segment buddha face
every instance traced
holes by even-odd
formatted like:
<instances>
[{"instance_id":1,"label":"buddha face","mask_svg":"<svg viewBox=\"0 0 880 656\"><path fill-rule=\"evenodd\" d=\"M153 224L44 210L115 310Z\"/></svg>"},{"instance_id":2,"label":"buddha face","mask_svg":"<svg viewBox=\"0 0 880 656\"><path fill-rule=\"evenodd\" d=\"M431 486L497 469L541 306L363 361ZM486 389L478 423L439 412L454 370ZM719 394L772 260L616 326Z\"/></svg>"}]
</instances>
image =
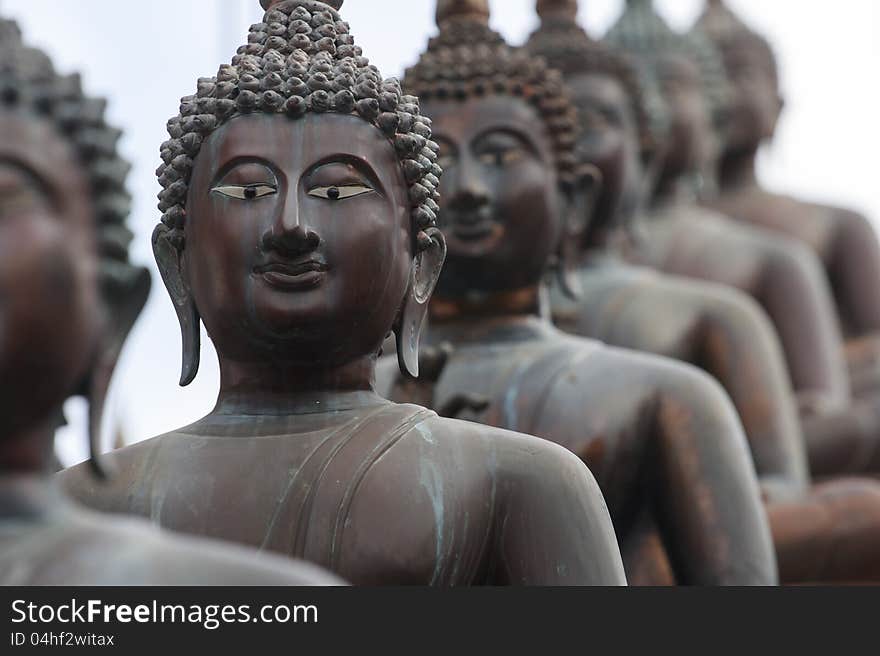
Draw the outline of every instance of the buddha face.
<instances>
[{"instance_id":1,"label":"buddha face","mask_svg":"<svg viewBox=\"0 0 880 656\"><path fill-rule=\"evenodd\" d=\"M56 131L54 126L18 113L0 112L0 412L5 432L12 433L43 419L77 389L87 372L98 338L100 309L97 284L96 235L89 183L71 146Z\"/></svg>"},{"instance_id":2,"label":"buddha face","mask_svg":"<svg viewBox=\"0 0 880 656\"><path fill-rule=\"evenodd\" d=\"M773 136L784 103L780 96L777 76L766 49L748 39L744 39L739 42L727 45L723 51L725 65L730 82L732 97L730 102L727 129L725 136L726 146L729 150L747 150L755 148Z\"/></svg>"},{"instance_id":3,"label":"buddha face","mask_svg":"<svg viewBox=\"0 0 880 656\"><path fill-rule=\"evenodd\" d=\"M409 192L394 147L379 130L356 116L313 113L295 121L281 115L254 114L234 118L210 135L196 159L188 194L184 249L180 259L181 275L221 357L246 362L342 365L362 354L375 353L392 327L408 288L413 262Z\"/></svg>"},{"instance_id":4,"label":"buddha face","mask_svg":"<svg viewBox=\"0 0 880 656\"><path fill-rule=\"evenodd\" d=\"M605 74L577 74L566 80L573 102L578 109L581 131L577 146L577 155L580 160L595 165L602 175L602 184L592 223L595 228L609 228L632 216L638 206L642 173L639 131L631 99L624 85L615 77Z\"/></svg>"},{"instance_id":5,"label":"buddha face","mask_svg":"<svg viewBox=\"0 0 880 656\"><path fill-rule=\"evenodd\" d=\"M670 123L663 165L663 175L670 178L700 170L715 157L716 145L712 121L712 114L704 90L698 65L687 57L670 55L661 58L658 66L660 89L670 114Z\"/></svg>"},{"instance_id":6,"label":"buddha face","mask_svg":"<svg viewBox=\"0 0 880 656\"><path fill-rule=\"evenodd\" d=\"M521 289L539 282L551 255L558 246L564 220L552 147L537 111L525 101L511 97L490 96L463 101L424 102L424 111L433 118L434 139L440 146L440 163L444 171L440 186L442 202L438 221L446 237L448 256L438 287L438 295L453 298L471 292L495 292Z\"/></svg>"}]
</instances>

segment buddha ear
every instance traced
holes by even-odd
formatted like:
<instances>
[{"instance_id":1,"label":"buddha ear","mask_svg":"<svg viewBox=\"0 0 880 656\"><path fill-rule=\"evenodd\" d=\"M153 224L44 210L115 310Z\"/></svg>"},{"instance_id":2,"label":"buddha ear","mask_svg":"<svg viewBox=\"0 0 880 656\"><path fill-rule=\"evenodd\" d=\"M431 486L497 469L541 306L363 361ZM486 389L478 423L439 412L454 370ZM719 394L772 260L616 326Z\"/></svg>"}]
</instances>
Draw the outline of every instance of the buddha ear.
<instances>
[{"instance_id":1,"label":"buddha ear","mask_svg":"<svg viewBox=\"0 0 880 656\"><path fill-rule=\"evenodd\" d=\"M442 233L436 228L430 228L419 233L417 244L418 251L414 258L410 280L402 308L394 329L396 340L398 363L402 374L416 379L419 374L419 343L431 296L438 281L446 255L446 244Z\"/></svg>"},{"instance_id":2,"label":"buddha ear","mask_svg":"<svg viewBox=\"0 0 880 656\"><path fill-rule=\"evenodd\" d=\"M577 273L578 259L583 238L590 225L602 187L602 175L599 169L591 164L583 164L574 184L562 188L564 219L563 232L558 251L557 275L561 290L570 298L578 299L582 291Z\"/></svg>"},{"instance_id":3,"label":"buddha ear","mask_svg":"<svg viewBox=\"0 0 880 656\"><path fill-rule=\"evenodd\" d=\"M182 344L182 367L180 381L180 386L187 386L193 381L199 369L200 347L200 316L188 286L184 271L184 244L180 235L161 223L154 231L152 239L154 255L162 277L175 309L181 330Z\"/></svg>"},{"instance_id":4,"label":"buddha ear","mask_svg":"<svg viewBox=\"0 0 880 656\"><path fill-rule=\"evenodd\" d=\"M96 346L82 392L88 401L88 424L90 463L93 473L101 480L109 478L110 474L100 459L102 418L109 387L125 341L146 303L152 286L149 272L146 268L113 262L106 262L102 271L102 296L104 303L101 335Z\"/></svg>"}]
</instances>

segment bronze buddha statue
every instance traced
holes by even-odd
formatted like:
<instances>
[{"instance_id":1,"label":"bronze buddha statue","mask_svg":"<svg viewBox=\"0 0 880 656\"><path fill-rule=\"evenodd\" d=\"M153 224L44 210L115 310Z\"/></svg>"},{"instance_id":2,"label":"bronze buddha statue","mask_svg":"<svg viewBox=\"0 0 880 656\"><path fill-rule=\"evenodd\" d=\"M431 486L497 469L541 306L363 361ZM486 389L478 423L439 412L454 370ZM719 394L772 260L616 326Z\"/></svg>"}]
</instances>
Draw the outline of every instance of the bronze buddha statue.
<instances>
[{"instance_id":1,"label":"bronze buddha statue","mask_svg":"<svg viewBox=\"0 0 880 656\"><path fill-rule=\"evenodd\" d=\"M765 329L748 332L741 312L739 321L719 319L713 305L720 301L718 287L700 303L695 294L687 301L670 286L660 288L652 281L656 276L619 264L619 259L606 252L591 253L592 245L609 240L587 240L588 254L579 279L584 290L581 300L556 304L555 313L565 327L579 334L598 336L657 353L675 354L719 375L732 392L745 423L763 430L746 432L763 487L783 582L832 582L876 580L880 487L874 481L838 480L815 486L810 483L805 447L790 400L792 396L778 342L758 313L754 313L752 327L764 324ZM636 194L640 163L651 158L638 156L651 135L636 73L621 56L590 40L574 21L573 1L542 0L543 25L530 41L531 49L562 71L581 112L581 155L601 169L609 197L603 202L606 208L637 207L637 202L618 199L618 194ZM614 225L615 218L600 217L600 225ZM775 423L767 423L767 416L775 417Z\"/></svg>"},{"instance_id":2,"label":"bronze buddha statue","mask_svg":"<svg viewBox=\"0 0 880 656\"><path fill-rule=\"evenodd\" d=\"M407 71L404 86L421 97L424 110L431 115L445 173L440 184L444 201L438 220L447 237L448 257L431 304L429 341L442 355L424 379L400 382L393 393L400 400L420 400L454 415L502 428L526 431L567 447L587 463L597 477L610 508L631 583L732 584L773 584L777 578L771 542L740 424L727 397L713 380L694 368L662 358L606 347L600 343L563 335L541 316L542 284L550 262L556 260L558 275L568 278L570 232L578 232L590 213L590 192L581 180L591 174L575 160L576 116L557 75L523 49L513 48L488 27L488 5L485 1L441 2L437 14L440 30L416 65Z\"/></svg>"},{"instance_id":3,"label":"bronze buddha statue","mask_svg":"<svg viewBox=\"0 0 880 656\"><path fill-rule=\"evenodd\" d=\"M566 73L580 107L585 136L580 145L583 157L600 167L604 182L593 224L583 237L582 297L574 304L559 293L554 296L555 319L567 330L628 347L643 348L695 362L695 358L725 385L740 412L752 441L777 443L773 469L796 452L782 444L791 442L791 420L779 425L781 412L791 414L779 395L768 365L776 356L763 355L739 371L723 365L729 352L745 353L750 347L733 344L732 318L720 324L717 300L704 311L707 296L719 297L717 284L697 295L682 288L683 279L625 266L618 253L627 251L626 244L647 239L630 235L652 167L662 154L662 102L645 77L621 57L588 38L574 20L574 0L541 0L542 26L530 41L532 50L550 59L556 68ZM708 242L701 251L716 253L705 266L698 261L694 270L715 271L713 279L741 284L762 269L759 299L780 335L802 422L810 471L819 476L880 471L880 409L874 398L854 399L851 393L829 293L820 269L808 252L791 258L790 245L776 249L775 257L722 258L717 246ZM650 312L655 323L658 310L679 326L662 333L647 330L643 312ZM694 228L680 240L685 243L710 230ZM803 481L804 467L789 465L788 473ZM759 405L765 412L755 415L751 398L773 400ZM653 297L659 309L639 309ZM765 254L774 248L766 238L761 249ZM776 427L766 423L768 417L776 417ZM716 266L725 260L730 266L725 270ZM645 243L639 250L646 252L653 247ZM767 339L752 339L756 347ZM771 474L759 464L759 474ZM740 327L755 322L739 320Z\"/></svg>"},{"instance_id":4,"label":"bronze buddha statue","mask_svg":"<svg viewBox=\"0 0 880 656\"><path fill-rule=\"evenodd\" d=\"M717 154L715 123L720 123L727 94L726 78L720 55L708 39L675 33L655 10L653 0L628 0L624 13L606 36L604 41L629 58L638 68L644 91L658 93L658 102L647 104L646 111L656 114L662 109L667 129L658 134L654 158L649 164L648 206L636 216L628 246L630 260L672 274L696 278L734 287L750 295L765 309L780 337L799 404L806 414L816 413L816 409L841 408L850 403L846 368L839 352L841 336L836 322L831 294L816 256L796 240L737 222L699 204L697 196L711 186L713 178L708 172Z\"/></svg>"},{"instance_id":5,"label":"bronze buddha statue","mask_svg":"<svg viewBox=\"0 0 880 656\"><path fill-rule=\"evenodd\" d=\"M397 80L383 80L355 43L338 11L342 0L264 0L265 19L251 27L248 42L216 77L199 80L197 94L183 99L180 115L168 123L171 138L162 148L160 210L165 214L153 237L156 257L180 319L183 338L183 385L197 375L199 322L203 320L220 356L221 388L215 410L192 425L117 452L109 458L120 474L105 488L92 483L82 468L65 471L64 482L78 498L98 508L148 516L159 525L302 557L326 566L356 584L625 584L622 560L605 503L587 467L565 449L537 438L445 418L418 406L392 404L373 392L374 370L383 339L394 329L401 370L417 376L420 329L447 249L435 224L440 170L430 122L420 111L418 98L403 93Z\"/></svg>"},{"instance_id":6,"label":"bronze buddha statue","mask_svg":"<svg viewBox=\"0 0 880 656\"><path fill-rule=\"evenodd\" d=\"M603 181L593 220L583 238L578 272L579 296L573 299L557 288L552 294L552 312L557 325L566 331L622 347L654 353L695 364L715 377L729 394L739 414L753 449L761 451L755 465L766 498L799 496L809 481L797 411L778 339L765 313L747 295L728 287L667 274L628 263L619 253L618 244L639 208L643 174L656 156L662 132L660 102L625 59L589 38L576 22L577 4L574 0L543 0L537 4L541 25L528 42L529 49L563 72L577 102L582 123L581 155L599 167Z\"/></svg>"},{"instance_id":7,"label":"bronze buddha statue","mask_svg":"<svg viewBox=\"0 0 880 656\"><path fill-rule=\"evenodd\" d=\"M314 568L203 540L172 537L141 521L110 518L82 509L69 500L50 478L54 435L63 402L73 394L89 397L93 455L104 395L124 338L141 310L150 287L149 272L130 263L127 252L131 236L126 227L129 197L124 187L129 165L118 156L116 144L121 132L105 124L104 101L84 96L77 76L58 76L45 53L24 46L16 23L0 19L0 585L261 585L334 583L337 579ZM103 471L95 460L81 472L85 480Z\"/></svg>"},{"instance_id":8,"label":"bronze buddha statue","mask_svg":"<svg viewBox=\"0 0 880 656\"><path fill-rule=\"evenodd\" d=\"M801 242L819 257L832 290L837 314L845 339L846 355L856 392L876 390L879 381L880 345L880 297L874 292L880 285L880 242L872 225L865 217L851 210L803 201L789 196L770 192L761 185L756 173L756 159L759 148L773 138L784 103L779 84L779 72L771 43L740 20L722 0L707 0L707 7L693 30L702 37L711 39L720 49L731 84L731 96L726 108L728 113L727 127L717 171L720 193L710 201L710 205L742 221L787 235Z\"/></svg>"}]
</instances>

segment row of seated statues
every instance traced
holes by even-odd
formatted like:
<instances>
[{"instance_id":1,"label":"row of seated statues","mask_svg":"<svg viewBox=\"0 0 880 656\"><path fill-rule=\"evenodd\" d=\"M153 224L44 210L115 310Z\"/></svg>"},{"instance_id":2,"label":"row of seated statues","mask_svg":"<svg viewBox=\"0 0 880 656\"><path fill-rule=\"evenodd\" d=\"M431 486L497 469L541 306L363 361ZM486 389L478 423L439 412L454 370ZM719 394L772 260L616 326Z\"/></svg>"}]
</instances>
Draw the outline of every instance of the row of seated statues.
<instances>
[{"instance_id":1,"label":"row of seated statues","mask_svg":"<svg viewBox=\"0 0 880 656\"><path fill-rule=\"evenodd\" d=\"M672 30L649 0L627 0L622 16L600 41L577 25L577 0L536 0L539 26L522 47L509 44L489 26L489 0L436 0L438 33L401 81L383 78L354 41L338 0L261 0L266 13L231 60L182 100L161 147L159 221L151 239L155 258L181 326L183 386L198 376L202 325L218 352L222 382L214 411L187 427L102 455L99 438L103 405L119 354L151 291L150 274L129 260L127 165L116 149L121 132L105 122L105 102L85 96L78 77L57 74L45 53L27 46L14 22L0 25L0 584L242 585L745 585L869 583L880 580L880 247L868 219L848 210L814 204L765 191L756 174L756 154L772 138L783 107L774 50L720 0L711 0L689 33ZM54 474L53 439L71 395L89 400L90 461Z\"/></svg>"}]
</instances>

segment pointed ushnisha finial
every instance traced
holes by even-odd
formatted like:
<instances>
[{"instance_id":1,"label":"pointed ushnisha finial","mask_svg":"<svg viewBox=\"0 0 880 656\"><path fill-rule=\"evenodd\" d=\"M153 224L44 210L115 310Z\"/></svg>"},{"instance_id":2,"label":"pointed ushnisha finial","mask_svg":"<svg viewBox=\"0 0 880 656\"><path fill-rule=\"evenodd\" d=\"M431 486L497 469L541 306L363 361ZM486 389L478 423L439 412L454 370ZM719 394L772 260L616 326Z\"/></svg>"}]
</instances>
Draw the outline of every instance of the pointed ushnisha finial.
<instances>
[{"instance_id":1,"label":"pointed ushnisha finial","mask_svg":"<svg viewBox=\"0 0 880 656\"><path fill-rule=\"evenodd\" d=\"M488 0L438 0L436 12L436 21L439 26L450 20L457 20L462 19L477 22L483 24L488 24L490 15L490 12Z\"/></svg>"},{"instance_id":2,"label":"pointed ushnisha finial","mask_svg":"<svg viewBox=\"0 0 880 656\"><path fill-rule=\"evenodd\" d=\"M578 0L538 0L536 8L537 13L542 20L549 18L564 18L574 20L578 12Z\"/></svg>"},{"instance_id":3,"label":"pointed ushnisha finial","mask_svg":"<svg viewBox=\"0 0 880 656\"><path fill-rule=\"evenodd\" d=\"M260 0L260 4L265 11L269 11L274 6L287 0ZM341 7L344 1L345 0L313 0L325 4L338 11Z\"/></svg>"}]
</instances>

